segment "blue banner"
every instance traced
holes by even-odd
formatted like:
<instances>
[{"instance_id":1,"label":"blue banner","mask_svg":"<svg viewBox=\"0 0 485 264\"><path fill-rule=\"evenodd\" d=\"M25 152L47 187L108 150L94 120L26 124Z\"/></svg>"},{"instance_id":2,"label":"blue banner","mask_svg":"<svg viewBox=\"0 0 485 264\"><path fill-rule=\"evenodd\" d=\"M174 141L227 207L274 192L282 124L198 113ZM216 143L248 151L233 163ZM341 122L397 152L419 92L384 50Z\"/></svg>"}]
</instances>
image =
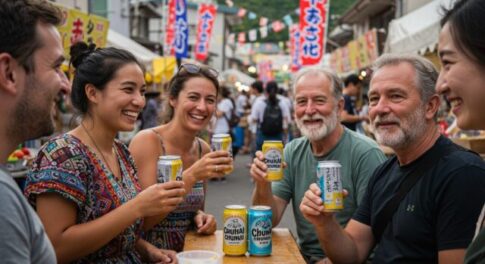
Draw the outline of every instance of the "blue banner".
<instances>
[{"instance_id":1,"label":"blue banner","mask_svg":"<svg viewBox=\"0 0 485 264\"><path fill-rule=\"evenodd\" d=\"M187 9L186 0L176 0L176 4L175 35L174 45L175 53L176 58L188 58L188 42L189 34L188 30L187 13Z\"/></svg>"}]
</instances>

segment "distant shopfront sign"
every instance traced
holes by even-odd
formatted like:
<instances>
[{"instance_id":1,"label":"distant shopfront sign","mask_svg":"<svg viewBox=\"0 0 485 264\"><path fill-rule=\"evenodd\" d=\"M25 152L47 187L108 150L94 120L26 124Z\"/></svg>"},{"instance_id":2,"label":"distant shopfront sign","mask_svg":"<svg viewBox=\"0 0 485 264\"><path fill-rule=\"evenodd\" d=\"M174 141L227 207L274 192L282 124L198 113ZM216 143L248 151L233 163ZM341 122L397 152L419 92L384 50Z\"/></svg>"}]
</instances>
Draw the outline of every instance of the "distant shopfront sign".
<instances>
[{"instance_id":1,"label":"distant shopfront sign","mask_svg":"<svg viewBox=\"0 0 485 264\"><path fill-rule=\"evenodd\" d=\"M83 41L87 43L94 43L98 47L105 47L107 42L107 35L109 27L109 20L95 15L91 15L74 9L70 9L62 6L58 6L62 11L64 19L58 29L60 33L65 56L69 58L69 50L71 45L79 41Z\"/></svg>"},{"instance_id":2,"label":"distant shopfront sign","mask_svg":"<svg viewBox=\"0 0 485 264\"><path fill-rule=\"evenodd\" d=\"M376 60L378 56L377 39L377 33L375 29L372 30L365 33L365 34L354 40L349 42L347 45L336 50L331 53L330 64L331 68L335 70L337 73L341 74L359 70L372 64Z\"/></svg>"}]
</instances>

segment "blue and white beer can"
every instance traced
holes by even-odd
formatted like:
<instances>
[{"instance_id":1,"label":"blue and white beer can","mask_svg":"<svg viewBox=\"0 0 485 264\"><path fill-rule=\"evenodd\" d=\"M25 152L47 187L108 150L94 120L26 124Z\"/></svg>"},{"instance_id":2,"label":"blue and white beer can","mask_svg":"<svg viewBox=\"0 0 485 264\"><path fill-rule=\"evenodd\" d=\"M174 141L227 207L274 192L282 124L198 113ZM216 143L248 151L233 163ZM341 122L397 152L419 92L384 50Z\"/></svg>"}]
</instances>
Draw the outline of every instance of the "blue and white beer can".
<instances>
[{"instance_id":1,"label":"blue and white beer can","mask_svg":"<svg viewBox=\"0 0 485 264\"><path fill-rule=\"evenodd\" d=\"M248 217L248 251L250 255L261 256L267 256L271 255L272 251L272 212L270 206L253 206L249 208Z\"/></svg>"}]
</instances>

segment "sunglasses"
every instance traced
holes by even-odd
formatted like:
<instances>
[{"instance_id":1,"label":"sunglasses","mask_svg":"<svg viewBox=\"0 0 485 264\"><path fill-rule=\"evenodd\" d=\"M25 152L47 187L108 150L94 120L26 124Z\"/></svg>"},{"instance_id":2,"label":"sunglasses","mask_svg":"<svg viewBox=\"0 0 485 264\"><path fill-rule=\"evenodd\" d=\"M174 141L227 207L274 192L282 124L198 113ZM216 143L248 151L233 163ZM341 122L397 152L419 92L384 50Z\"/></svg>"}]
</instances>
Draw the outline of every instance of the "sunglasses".
<instances>
[{"instance_id":1,"label":"sunglasses","mask_svg":"<svg viewBox=\"0 0 485 264\"><path fill-rule=\"evenodd\" d=\"M184 70L189 73L192 74L204 73L211 76L212 77L217 78L219 74L218 71L210 67L206 66L200 66L196 64L186 63L184 64L183 64L179 67L178 72L179 73L183 70Z\"/></svg>"}]
</instances>

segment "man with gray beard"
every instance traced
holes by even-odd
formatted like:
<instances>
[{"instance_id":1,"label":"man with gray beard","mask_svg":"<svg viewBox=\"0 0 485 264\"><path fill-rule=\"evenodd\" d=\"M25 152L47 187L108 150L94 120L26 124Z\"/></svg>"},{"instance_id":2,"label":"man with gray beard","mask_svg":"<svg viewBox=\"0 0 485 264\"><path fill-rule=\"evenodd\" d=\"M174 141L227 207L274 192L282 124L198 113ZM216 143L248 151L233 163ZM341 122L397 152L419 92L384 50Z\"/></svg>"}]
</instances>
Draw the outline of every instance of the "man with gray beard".
<instances>
[{"instance_id":1,"label":"man with gray beard","mask_svg":"<svg viewBox=\"0 0 485 264\"><path fill-rule=\"evenodd\" d=\"M436 114L440 104L440 99L434 89L438 75L433 65L426 59L413 55L387 55L382 56L375 62L374 71L369 90L369 116L378 142L392 148L397 155L378 167L370 180L362 203L344 230L335 219L333 213L325 212L320 197L321 191L315 184L311 185L300 205L300 209L306 219L314 224L318 238L329 259L336 263L362 263L377 243L373 263L463 263L464 253L474 234L475 224L485 200L485 164L479 156L453 144L450 140L439 134L436 122Z\"/></svg>"},{"instance_id":2,"label":"man with gray beard","mask_svg":"<svg viewBox=\"0 0 485 264\"><path fill-rule=\"evenodd\" d=\"M314 228L311 223L305 220L298 207L309 185L316 182L316 168L319 161L330 160L338 160L342 166L341 174L343 187L351 192L344 202L344 209L335 216L340 225L345 226L363 198L368 181L375 168L384 161L385 157L375 142L346 128L340 124L339 117L344 105L342 94L342 83L336 74L326 69L318 68L306 68L299 72L294 81L294 103L295 121L302 133L303 137L293 140L284 147L284 159L287 163L282 181L272 183L266 180L267 169L262 152L258 151L251 167L250 173L255 181L255 187L252 200L254 205L266 205L271 206L273 214L273 227L278 224L288 204L291 200L298 233L298 242L302 253L308 263L314 263L322 260L325 256L316 236Z\"/></svg>"}]
</instances>

